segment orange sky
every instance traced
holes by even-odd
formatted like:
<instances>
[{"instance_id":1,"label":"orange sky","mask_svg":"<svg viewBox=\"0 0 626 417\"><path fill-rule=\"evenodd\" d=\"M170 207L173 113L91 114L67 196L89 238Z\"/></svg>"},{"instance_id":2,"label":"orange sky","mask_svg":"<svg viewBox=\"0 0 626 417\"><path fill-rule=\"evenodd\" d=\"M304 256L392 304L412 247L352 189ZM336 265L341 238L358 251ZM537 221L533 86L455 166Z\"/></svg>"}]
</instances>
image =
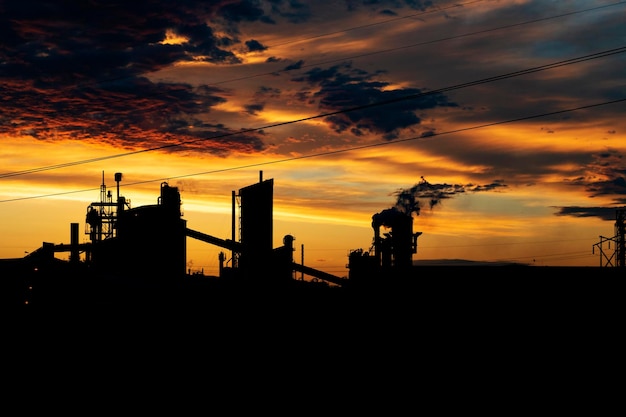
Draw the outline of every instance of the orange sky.
<instances>
[{"instance_id":1,"label":"orange sky","mask_svg":"<svg viewBox=\"0 0 626 417\"><path fill-rule=\"evenodd\" d=\"M278 2L272 10L269 2L126 2L103 10L48 8L39 2L26 1L0 9L5 45L0 50L0 94L4 103L0 133L0 258L20 257L47 242L69 243L71 222L84 226L87 206L98 199L103 176L107 188L115 193L114 173L123 173L120 191L136 207L157 202L161 181L180 189L187 227L221 238L231 238L231 192L257 182L260 176L274 179L274 240L277 248L286 234L295 236L295 261L344 277L350 249L369 248L373 239L372 215L395 205L398 191L414 189L421 208L414 218L414 231L422 231L414 259L463 259L479 261L510 261L545 265L597 266L602 260L592 249L602 236L613 237L616 210L624 206L626 75L623 18L626 2L448 1L419 2L413 7L401 2L331 2ZM220 248L188 238L187 262L192 270L216 275ZM415 187L423 178L431 188Z\"/></svg>"}]
</instances>

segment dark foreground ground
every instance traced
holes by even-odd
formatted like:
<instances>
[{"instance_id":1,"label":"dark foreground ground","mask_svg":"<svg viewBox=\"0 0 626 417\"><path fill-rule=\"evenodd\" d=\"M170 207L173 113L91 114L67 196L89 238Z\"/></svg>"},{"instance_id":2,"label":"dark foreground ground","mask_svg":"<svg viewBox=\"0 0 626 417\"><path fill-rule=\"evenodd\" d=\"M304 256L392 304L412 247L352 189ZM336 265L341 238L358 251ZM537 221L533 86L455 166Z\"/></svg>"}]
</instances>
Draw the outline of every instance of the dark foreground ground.
<instances>
[{"instance_id":1,"label":"dark foreground ground","mask_svg":"<svg viewBox=\"0 0 626 417\"><path fill-rule=\"evenodd\" d=\"M341 285L310 281L292 280L277 282L274 277L261 275L246 279L209 277L200 275L192 275L176 278L154 276L128 277L121 272L95 275L84 269L70 269L63 263L41 270L25 267L22 262L0 262L2 304L36 309L120 307L129 308L194 308L198 309L239 308L309 310L329 311L334 308L350 308L375 311L381 304L389 308L420 308L443 314L452 310L492 308L503 310L517 309L526 311L561 306L580 309L590 307L601 309L620 303L623 296L622 288L626 270L614 267L553 267L514 265L502 266L461 265L451 266L417 266L402 275L374 275L364 278L347 280Z\"/></svg>"},{"instance_id":2,"label":"dark foreground ground","mask_svg":"<svg viewBox=\"0 0 626 417\"><path fill-rule=\"evenodd\" d=\"M264 407L294 412L295 408L328 412L331 405L320 406L321 397L344 405L343 409L395 414L429 409L474 411L496 415L511 409L532 413L551 410L563 411L568 404L578 412L603 413L607 404L622 397L612 375L619 378L622 350L624 269L609 268L504 267L496 266L419 266L403 279L385 277L343 287L306 282L272 283L272 277L259 276L247 282L195 276L172 281L162 277L125 278L110 276L93 277L82 273L30 273L5 263L2 272L2 306L17 306L4 317L16 331L3 330L4 360L19 375L6 381L24 381L21 387L33 401L33 383L40 382L47 391L56 388L68 389L67 380L71 381L72 397L91 398L91 404L109 404L113 398L140 398L142 410L148 404L160 410L180 387L185 387L185 401L196 398L204 403L234 396L247 404L252 392L262 392L266 402L253 404L255 410ZM147 386L152 393L145 399L136 395ZM184 407L184 402L177 401L170 407Z\"/></svg>"}]
</instances>

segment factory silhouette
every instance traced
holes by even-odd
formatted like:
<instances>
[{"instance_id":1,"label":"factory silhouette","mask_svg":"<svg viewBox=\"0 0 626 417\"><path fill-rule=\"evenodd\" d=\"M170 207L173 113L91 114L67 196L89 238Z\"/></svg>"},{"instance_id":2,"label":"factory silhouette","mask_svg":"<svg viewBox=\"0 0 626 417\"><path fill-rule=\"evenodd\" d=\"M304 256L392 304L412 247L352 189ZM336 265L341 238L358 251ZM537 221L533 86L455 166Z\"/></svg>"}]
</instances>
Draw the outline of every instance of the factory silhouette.
<instances>
[{"instance_id":1,"label":"factory silhouette","mask_svg":"<svg viewBox=\"0 0 626 417\"><path fill-rule=\"evenodd\" d=\"M3 302L21 305L188 305L201 306L224 299L281 298L326 300L343 296L417 294L436 289L442 297L442 287L446 288L446 297L464 298L470 293L477 294L510 285L513 277L526 276L525 286L517 286L518 296L537 289L526 284L544 277L539 287L550 292L563 290L562 280L582 274L605 277L623 275L624 259L624 212L618 211L615 237L601 239L614 242L615 253L609 257L597 246L605 260L601 267L540 267L513 263L494 266L416 266L412 256L417 253L417 241L421 233L413 230L413 213L417 209L409 204L386 209L372 216L373 240L369 250L356 249L349 252L346 276L337 276L293 261L294 236L284 235L281 247L273 248L273 179L264 179L261 170L258 182L232 192L232 239L224 239L190 228L182 217L180 191L166 182L161 183L157 204L131 208L128 200L120 194L121 173L115 173L116 196L107 188L103 174L99 200L87 206L83 233L88 236L88 242L80 244L80 224L70 223L70 244L43 243L41 247L21 258L0 260ZM219 277L193 274L187 269L186 250L187 237L224 249L219 255ZM54 257L58 252L69 252L68 261Z\"/></svg>"}]
</instances>

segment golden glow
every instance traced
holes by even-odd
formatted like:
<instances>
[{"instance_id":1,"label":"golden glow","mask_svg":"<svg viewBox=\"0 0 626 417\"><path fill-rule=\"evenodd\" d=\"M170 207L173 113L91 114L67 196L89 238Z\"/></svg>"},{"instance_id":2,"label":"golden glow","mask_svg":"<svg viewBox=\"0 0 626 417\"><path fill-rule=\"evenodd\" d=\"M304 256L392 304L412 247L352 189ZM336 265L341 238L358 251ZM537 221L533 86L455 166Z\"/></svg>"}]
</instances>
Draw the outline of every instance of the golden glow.
<instances>
[{"instance_id":1,"label":"golden glow","mask_svg":"<svg viewBox=\"0 0 626 417\"><path fill-rule=\"evenodd\" d=\"M162 41L159 43L170 45L180 45L188 42L190 40L189 39L185 37L178 34L171 29L166 30L166 38Z\"/></svg>"},{"instance_id":2,"label":"golden glow","mask_svg":"<svg viewBox=\"0 0 626 417\"><path fill-rule=\"evenodd\" d=\"M247 65L264 64L266 63L268 57L264 55L255 52L253 53L248 53L244 54L242 58L244 58Z\"/></svg>"},{"instance_id":3,"label":"golden glow","mask_svg":"<svg viewBox=\"0 0 626 417\"><path fill-rule=\"evenodd\" d=\"M213 42L197 43L175 31L181 16L159 29L165 38L150 50L163 56L129 58L121 67L107 67L96 77L98 68L67 68L66 78L27 80L20 76L4 81L5 103L18 102L5 117L0 152L0 258L22 256L48 242L69 242L70 223L84 224L87 205L99 199L103 181L115 198L114 172L123 173L120 191L133 208L158 202L160 182L179 188L187 227L218 237L230 238L232 225L232 193L263 178L274 178L274 243L279 247L285 234L296 236L296 260L303 250L306 265L345 275L348 250L372 245L372 215L395 205L398 191L415 186L422 177L431 184L486 185L483 189L440 196L435 192L423 198L420 214L414 218L414 231L422 231L414 259L533 260L547 264L597 264L588 257L594 238L613 234L613 222L601 219L594 210L611 209L622 203L626 123L622 103L561 113L556 112L622 97L624 82L619 55L478 84L472 82L618 47L621 26L612 21L624 8L622 4L575 14L567 2L556 2L542 15L526 1L474 2L443 9L426 6L423 14L407 7L383 9L376 2L347 11L341 2L308 2L306 16L286 3L280 9L302 19L296 24L284 14L269 26L264 19L226 22L203 18L194 24L214 36ZM216 274L220 248L188 239L188 268ZM419 102L383 103L392 90L445 91ZM251 53L245 41L257 40L264 50ZM597 42L583 42L579 34L592 33ZM129 75L110 84L110 74ZM40 60L51 57L40 44ZM558 253L575 253L575 259L557 257ZM360 108L360 104L374 104L381 99L380 107ZM129 50L145 50L145 45L128 45ZM408 19L391 19L396 16L416 13ZM577 208L590 209L578 218ZM428 198L437 202L430 210ZM242 61L233 64L233 54ZM335 117L317 117L326 112Z\"/></svg>"}]
</instances>

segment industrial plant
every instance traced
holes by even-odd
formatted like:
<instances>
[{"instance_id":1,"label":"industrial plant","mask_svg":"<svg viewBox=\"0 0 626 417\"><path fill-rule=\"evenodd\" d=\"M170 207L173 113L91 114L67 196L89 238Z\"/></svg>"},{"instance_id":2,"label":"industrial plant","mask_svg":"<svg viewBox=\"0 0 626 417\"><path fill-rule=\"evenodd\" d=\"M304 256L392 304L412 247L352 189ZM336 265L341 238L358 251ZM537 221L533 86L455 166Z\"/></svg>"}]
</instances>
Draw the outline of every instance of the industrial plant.
<instances>
[{"instance_id":1,"label":"industrial plant","mask_svg":"<svg viewBox=\"0 0 626 417\"><path fill-rule=\"evenodd\" d=\"M413 220L411 216L392 209L374 215L372 224L375 234L373 242L374 252L355 250L350 252L347 276L338 276L295 262L293 258L293 235L283 236L283 246L273 248L273 179L264 179L261 170L258 182L232 192L232 239L224 239L189 227L182 217L180 192L178 188L162 182L156 204L132 207L128 199L120 194L121 173L115 173L115 194L107 187L103 172L99 200L91 203L86 209L84 230L89 242L81 243L81 224L70 223L70 244L45 243L21 259L3 260L0 266L5 273L5 284L10 281L19 293L24 290L59 296L71 287L89 288L96 292L125 293L129 288L160 288L166 291L172 287L181 288L188 284L197 288L210 278L191 274L187 269L186 248L187 237L224 249L219 255L219 275L212 288L246 288L284 290L290 288L343 288L368 283L383 276L392 276L408 273L412 265L412 254L416 253L418 233L413 233ZM60 252L70 253L67 262L54 256ZM296 274L309 276L310 280L297 279ZM383 226L391 230L382 236L380 230Z\"/></svg>"},{"instance_id":2,"label":"industrial plant","mask_svg":"<svg viewBox=\"0 0 626 417\"><path fill-rule=\"evenodd\" d=\"M322 294L388 290L407 291L431 282L435 276L466 276L460 287L468 285L467 269L414 266L413 255L417 253L417 239L423 233L414 231L412 210L396 206L372 215L373 238L369 250L355 249L349 252L346 276L337 276L293 261L294 236L284 235L281 247L273 247L273 205L274 179L264 179L262 170L257 182L232 192L232 236L227 240L190 227L182 216L180 190L162 181L156 204L132 208L128 199L120 194L121 173L115 173L115 194L107 187L103 172L99 200L87 205L83 232L88 241L81 243L81 227L79 223L70 223L70 244L45 243L22 258L0 260L3 301L20 304L43 304L76 302L110 304L142 301L190 303L204 303L220 294L274 292L284 294L298 292ZM224 249L219 254L219 276L213 277L190 273L187 269L187 238L195 239ZM516 275L539 276L547 268L533 267L530 275L528 265L514 264L506 266L472 269L469 274L501 278ZM624 266L624 215L618 211L616 237L601 239L615 242L615 257L608 258L600 242L598 246L606 266ZM575 273L571 268L551 268L548 274L569 275ZM66 261L54 255L61 252L70 253ZM594 268L594 272L615 270L620 268ZM305 274L310 280L301 279Z\"/></svg>"}]
</instances>

